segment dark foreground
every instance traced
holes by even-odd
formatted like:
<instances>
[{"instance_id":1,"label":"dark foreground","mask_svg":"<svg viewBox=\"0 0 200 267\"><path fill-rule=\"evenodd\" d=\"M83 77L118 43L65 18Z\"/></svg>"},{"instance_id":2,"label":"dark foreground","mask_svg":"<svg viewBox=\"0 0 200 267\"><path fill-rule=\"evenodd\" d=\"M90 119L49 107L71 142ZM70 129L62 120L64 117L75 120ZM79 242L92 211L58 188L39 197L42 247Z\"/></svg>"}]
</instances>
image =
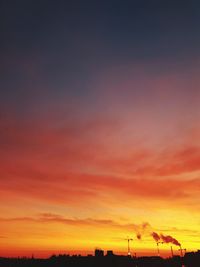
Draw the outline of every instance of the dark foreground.
<instances>
[{"instance_id":1,"label":"dark foreground","mask_svg":"<svg viewBox=\"0 0 200 267\"><path fill-rule=\"evenodd\" d=\"M144 257L134 258L122 256L114 256L116 255L111 256L97 257L89 256L85 257L79 256L69 256L65 255L53 256L48 259L21 258L0 258L0 267L61 267L120 267L183 267L181 266L190 267L200 267L200 251L194 253L187 253L182 259L178 256L176 257L165 259L158 257Z\"/></svg>"}]
</instances>

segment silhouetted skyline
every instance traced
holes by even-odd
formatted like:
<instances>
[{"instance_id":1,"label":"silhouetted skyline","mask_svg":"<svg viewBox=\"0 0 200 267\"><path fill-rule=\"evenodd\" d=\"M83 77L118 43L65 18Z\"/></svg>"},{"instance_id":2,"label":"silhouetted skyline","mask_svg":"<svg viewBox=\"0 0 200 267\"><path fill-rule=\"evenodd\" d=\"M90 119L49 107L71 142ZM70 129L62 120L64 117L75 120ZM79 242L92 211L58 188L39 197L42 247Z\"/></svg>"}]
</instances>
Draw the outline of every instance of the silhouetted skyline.
<instances>
[{"instance_id":1,"label":"silhouetted skyline","mask_svg":"<svg viewBox=\"0 0 200 267\"><path fill-rule=\"evenodd\" d=\"M47 259L34 258L34 255L30 258L23 257L19 258L0 258L0 266L20 266L18 267L27 266L42 266L69 266L73 267L96 266L107 266L112 267L110 266L118 267L116 266L135 267L194 267L198 267L200 262L200 251L187 253L182 257L178 256L174 256L164 259L158 256L156 257L136 257L117 255L114 254L113 251L107 251L107 254L104 254L104 251L100 249L95 249L95 255L90 255L86 256L76 255L71 256L66 254L54 255Z\"/></svg>"}]
</instances>

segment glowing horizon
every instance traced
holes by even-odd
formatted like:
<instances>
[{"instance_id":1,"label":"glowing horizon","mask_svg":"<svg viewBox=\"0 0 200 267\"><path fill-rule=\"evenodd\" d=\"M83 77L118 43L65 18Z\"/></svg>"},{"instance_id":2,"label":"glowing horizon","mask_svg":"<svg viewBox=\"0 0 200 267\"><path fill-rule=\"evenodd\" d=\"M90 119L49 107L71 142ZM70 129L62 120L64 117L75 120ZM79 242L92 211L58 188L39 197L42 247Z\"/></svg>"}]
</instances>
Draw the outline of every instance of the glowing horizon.
<instances>
[{"instance_id":1,"label":"glowing horizon","mask_svg":"<svg viewBox=\"0 0 200 267\"><path fill-rule=\"evenodd\" d=\"M4 69L4 78L1 83L3 89L0 93L0 215L0 256L47 255L61 251L87 254L93 252L96 246L103 249L125 254L127 250L125 238L130 235L134 240L131 245L133 253L140 255L156 255L156 243L150 234L153 232L174 237L188 251L200 249L199 233L200 195L200 124L199 56L195 14L196 9L190 8L195 13L188 14L186 6L182 11L175 5L173 9L134 7L131 14L126 6L107 11L95 5L86 10L84 5L79 11L72 5L58 4L56 11L54 5L45 6L45 14L36 20L26 14L31 15L33 2L29 7L25 5L19 9L5 5L5 30L8 34L7 46L1 49ZM161 254L170 255L170 244L162 244ZM9 10L16 14L10 21ZM142 229L142 223L148 223L148 229ZM175 10L176 16L171 16L171 10ZM137 234L141 234L141 240L137 240ZM174 251L178 252L178 247L174 246ZM99 19L98 12L102 12Z\"/></svg>"}]
</instances>

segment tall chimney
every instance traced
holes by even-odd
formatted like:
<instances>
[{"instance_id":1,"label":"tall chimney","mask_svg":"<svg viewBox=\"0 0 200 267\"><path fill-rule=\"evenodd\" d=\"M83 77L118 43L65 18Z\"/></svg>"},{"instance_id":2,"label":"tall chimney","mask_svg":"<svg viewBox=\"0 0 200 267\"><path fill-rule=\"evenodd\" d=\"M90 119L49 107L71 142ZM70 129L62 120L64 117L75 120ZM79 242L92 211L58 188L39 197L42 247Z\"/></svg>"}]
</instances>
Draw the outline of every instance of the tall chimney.
<instances>
[{"instance_id":1,"label":"tall chimney","mask_svg":"<svg viewBox=\"0 0 200 267\"><path fill-rule=\"evenodd\" d=\"M180 246L180 256L183 257L183 251L181 245Z\"/></svg>"},{"instance_id":2,"label":"tall chimney","mask_svg":"<svg viewBox=\"0 0 200 267\"><path fill-rule=\"evenodd\" d=\"M174 257L173 248L171 245L171 251L172 259Z\"/></svg>"}]
</instances>

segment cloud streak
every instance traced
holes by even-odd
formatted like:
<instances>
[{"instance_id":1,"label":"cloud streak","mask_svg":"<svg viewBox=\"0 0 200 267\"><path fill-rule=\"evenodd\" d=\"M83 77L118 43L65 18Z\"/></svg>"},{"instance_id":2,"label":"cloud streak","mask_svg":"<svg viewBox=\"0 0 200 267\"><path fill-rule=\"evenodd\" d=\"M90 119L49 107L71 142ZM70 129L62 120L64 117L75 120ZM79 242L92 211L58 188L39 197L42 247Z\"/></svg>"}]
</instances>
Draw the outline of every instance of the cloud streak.
<instances>
[{"instance_id":1,"label":"cloud streak","mask_svg":"<svg viewBox=\"0 0 200 267\"><path fill-rule=\"evenodd\" d=\"M37 224L43 223L50 224L48 223L59 224L70 225L76 227L82 227L86 226L102 228L100 227L107 227L108 229L112 228L113 229L131 231L129 232L135 233L140 230L145 228L144 227L144 225L146 225L145 227L150 227L150 224L146 223L139 224L129 223L124 224L120 223L117 222L111 219L104 219L86 218L82 219L78 218L71 218L65 217L61 215L49 213L42 213L37 216L27 217L15 217L5 218L1 217L0 220L1 223L30 223L28 222L35 223L39 223Z\"/></svg>"}]
</instances>

